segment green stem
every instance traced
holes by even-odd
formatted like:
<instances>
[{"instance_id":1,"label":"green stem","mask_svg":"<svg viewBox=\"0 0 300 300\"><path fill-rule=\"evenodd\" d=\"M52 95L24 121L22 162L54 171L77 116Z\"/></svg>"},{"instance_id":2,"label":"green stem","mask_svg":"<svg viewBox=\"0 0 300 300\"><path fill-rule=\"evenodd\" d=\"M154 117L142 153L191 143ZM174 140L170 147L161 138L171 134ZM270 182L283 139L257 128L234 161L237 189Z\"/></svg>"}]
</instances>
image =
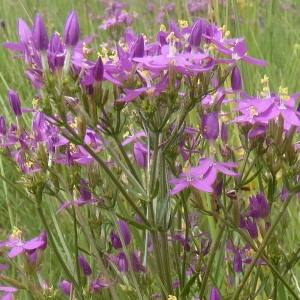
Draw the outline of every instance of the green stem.
<instances>
[{"instance_id":1,"label":"green stem","mask_svg":"<svg viewBox=\"0 0 300 300\"><path fill-rule=\"evenodd\" d=\"M162 268L164 273L165 283L167 287L168 294L172 294L173 292L172 284L171 279L171 274L169 256L168 237L167 232L163 232L161 235L161 239L162 245L161 250L161 256L163 264L163 268Z\"/></svg>"},{"instance_id":2,"label":"green stem","mask_svg":"<svg viewBox=\"0 0 300 300\"><path fill-rule=\"evenodd\" d=\"M278 278L276 277L274 277L274 285L273 283L274 289L272 293L272 298L273 300L277 300L278 285Z\"/></svg>"},{"instance_id":3,"label":"green stem","mask_svg":"<svg viewBox=\"0 0 300 300\"><path fill-rule=\"evenodd\" d=\"M208 279L210 275L210 272L216 256L219 246L220 243L226 227L224 226L222 227L221 227L219 232L218 235L215 240L212 248L210 252L210 257L207 264L206 271L204 277L202 281L201 290L200 288L199 298L202 299L206 288Z\"/></svg>"},{"instance_id":4,"label":"green stem","mask_svg":"<svg viewBox=\"0 0 300 300\"><path fill-rule=\"evenodd\" d=\"M254 282L251 289L250 295L251 299L254 299L255 291L256 290L259 277L259 273L260 273L261 266L258 266L258 269L255 275Z\"/></svg>"},{"instance_id":5,"label":"green stem","mask_svg":"<svg viewBox=\"0 0 300 300\"><path fill-rule=\"evenodd\" d=\"M246 165L247 164L250 153L249 149L248 151L247 149L245 156L243 160L243 162L241 170L239 180L238 178L237 182L238 180L237 187L240 187L240 185L242 181L242 177L244 177L243 175L245 171Z\"/></svg>"},{"instance_id":6,"label":"green stem","mask_svg":"<svg viewBox=\"0 0 300 300\"><path fill-rule=\"evenodd\" d=\"M189 228L188 215L187 206L184 198L182 196L182 203L183 207L186 230L185 231L185 240L186 244L188 242L189 232ZM182 278L181 287L183 287L185 286L186 276L186 262L187 254L185 250L184 251L183 255L182 268L181 276Z\"/></svg>"},{"instance_id":7,"label":"green stem","mask_svg":"<svg viewBox=\"0 0 300 300\"><path fill-rule=\"evenodd\" d=\"M77 276L77 280L80 284L81 283L80 276L80 272L78 256L79 255L78 248L78 239L77 222L74 207L74 205L72 205L73 215L73 222L74 234L75 254L76 268Z\"/></svg>"},{"instance_id":8,"label":"green stem","mask_svg":"<svg viewBox=\"0 0 300 300\"><path fill-rule=\"evenodd\" d=\"M159 133L153 133L153 148L152 161L150 178L149 185L149 194L151 195L155 187L155 184L157 177L156 178L157 172L158 153L159 149L158 147L159 141Z\"/></svg>"},{"instance_id":9,"label":"green stem","mask_svg":"<svg viewBox=\"0 0 300 300\"><path fill-rule=\"evenodd\" d=\"M30 279L20 266L20 265L15 262L12 259L11 261L18 270L18 271L28 284L29 288L28 290L31 297L32 299L34 294L35 298L36 299L44 300L45 298L35 285ZM4 280L6 279L10 279L6 281L11 283L15 281L15 280L2 275L1 277L0 275L0 279ZM22 288L22 284L21 286L18 288Z\"/></svg>"},{"instance_id":10,"label":"green stem","mask_svg":"<svg viewBox=\"0 0 300 300\"><path fill-rule=\"evenodd\" d=\"M163 268L163 261L161 255L160 249L161 247L159 243L158 232L157 230L150 232L152 240L154 254L155 260L155 264L154 264L157 268L157 270L153 270L154 272L158 272L158 275L162 284L164 284L166 283L165 274ZM161 294L164 295L164 298L167 299L166 297L168 296L169 292L169 290L167 290L166 291L165 286L161 285Z\"/></svg>"},{"instance_id":11,"label":"green stem","mask_svg":"<svg viewBox=\"0 0 300 300\"><path fill-rule=\"evenodd\" d=\"M118 147L121 152L124 159L131 173L140 184L142 184L141 183L140 179L135 170L123 146L118 137L119 136L113 136L116 142Z\"/></svg>"},{"instance_id":12,"label":"green stem","mask_svg":"<svg viewBox=\"0 0 300 300\"><path fill-rule=\"evenodd\" d=\"M109 288L111 293L112 299L118 299L112 284L110 284L109 279L110 281L109 276L104 265L100 256L94 239L91 233L88 229L89 227L84 218L78 206L77 205L73 205L76 215L83 230L92 249L92 253L94 254L96 261L98 264L104 277L109 285L108 289Z\"/></svg>"},{"instance_id":13,"label":"green stem","mask_svg":"<svg viewBox=\"0 0 300 300\"><path fill-rule=\"evenodd\" d=\"M161 235L162 245L161 249L161 253L163 264L163 269L165 276L167 288L169 292L173 292L171 276L171 272L169 256L168 237L167 233L169 225L171 211L170 213L170 205L169 201L170 201L169 191L167 186L166 169L166 163L163 155L161 150L158 150L158 163L157 165L159 169L160 183L160 199L168 202L165 208L163 208L163 222L162 224L163 232Z\"/></svg>"},{"instance_id":14,"label":"green stem","mask_svg":"<svg viewBox=\"0 0 300 300\"><path fill-rule=\"evenodd\" d=\"M56 246L51 230L49 227L44 214L41 208L40 203L41 203L42 191L41 191L36 195L37 197L37 201L36 208L42 222L43 226L46 230L48 239L53 250L59 262L62 267L68 278L72 283L75 288L78 292L78 295L82 294L81 293L81 289L80 287L66 265ZM80 296L79 296L82 300L84 299Z\"/></svg>"},{"instance_id":15,"label":"green stem","mask_svg":"<svg viewBox=\"0 0 300 300\"><path fill-rule=\"evenodd\" d=\"M240 284L237 289L232 298L232 300L235 300L240 299L240 294L242 291L253 269L256 265L257 260L260 258L272 235L276 227L283 215L293 197L293 195L289 195L285 201L280 209L280 211L274 220L273 223L267 232L264 239L258 249L252 261L248 267Z\"/></svg>"},{"instance_id":16,"label":"green stem","mask_svg":"<svg viewBox=\"0 0 300 300\"><path fill-rule=\"evenodd\" d=\"M231 220L231 223L226 221L224 218L220 217L220 215L216 213L211 213L207 211L205 211L206 214L210 214L215 217L219 220L225 225L224 227L230 228L235 231L239 233L239 234L250 246L253 250L257 252L258 249L251 238L242 230L238 228L235 227L234 222L235 221ZM262 252L261 257L271 270L273 273L273 275L277 276L277 277L285 287L291 294L295 299L298 299L298 297L294 291L292 289L289 284L290 283L287 283L283 277L284 274L280 274L277 270L272 264L266 256L265 256ZM227 215L226 217L230 218L231 217Z\"/></svg>"},{"instance_id":17,"label":"green stem","mask_svg":"<svg viewBox=\"0 0 300 300\"><path fill-rule=\"evenodd\" d=\"M148 227L152 227L146 217L141 211L134 201L128 194L122 185L122 184L119 179L117 179L110 169L107 166L93 150L87 145L84 142L79 136L72 128L69 124L65 123L64 125L66 128L85 150L93 157L102 168L109 177L114 184L119 190L123 196L137 214L139 215L142 220Z\"/></svg>"},{"instance_id":18,"label":"green stem","mask_svg":"<svg viewBox=\"0 0 300 300\"><path fill-rule=\"evenodd\" d=\"M14 225L14 220L11 206L11 202L9 201L8 190L7 182L6 180L2 182L3 186L4 196L5 199L8 212L9 220L11 228L12 229L15 224ZM1 174L2 174L6 173L5 172L4 170L2 157L1 156L0 162L0 166ZM0 178L3 176L1 175L0 176L1 176Z\"/></svg>"}]
</instances>

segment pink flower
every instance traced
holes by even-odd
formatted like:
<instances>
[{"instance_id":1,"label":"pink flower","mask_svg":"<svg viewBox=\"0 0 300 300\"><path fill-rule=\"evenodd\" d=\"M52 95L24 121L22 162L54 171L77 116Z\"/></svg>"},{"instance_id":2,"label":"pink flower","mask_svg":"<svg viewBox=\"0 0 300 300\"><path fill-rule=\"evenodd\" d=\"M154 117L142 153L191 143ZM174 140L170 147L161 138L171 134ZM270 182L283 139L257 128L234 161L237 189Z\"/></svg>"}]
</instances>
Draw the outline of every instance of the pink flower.
<instances>
[{"instance_id":1,"label":"pink flower","mask_svg":"<svg viewBox=\"0 0 300 300\"><path fill-rule=\"evenodd\" d=\"M174 184L175 184L175 187L171 190L170 195L173 195L178 193L184 189L190 186L192 186L199 190L206 192L213 192L213 188L211 186L212 183L210 179L210 173L208 177L204 177L204 175L208 170L210 166L210 162L208 159L207 161L203 161L199 166L192 168L187 168L178 176L181 178L174 178L169 180L169 183Z\"/></svg>"},{"instance_id":2,"label":"pink flower","mask_svg":"<svg viewBox=\"0 0 300 300\"><path fill-rule=\"evenodd\" d=\"M13 234L9 236L9 240L7 241L2 241L0 242L0 246L11 248L10 252L7 255L8 259L16 256L23 252L25 250L33 250L44 246L45 242L44 240L40 240L37 238L27 241L23 241L21 238L21 233L22 233L19 229L15 227L13 231Z\"/></svg>"}]
</instances>

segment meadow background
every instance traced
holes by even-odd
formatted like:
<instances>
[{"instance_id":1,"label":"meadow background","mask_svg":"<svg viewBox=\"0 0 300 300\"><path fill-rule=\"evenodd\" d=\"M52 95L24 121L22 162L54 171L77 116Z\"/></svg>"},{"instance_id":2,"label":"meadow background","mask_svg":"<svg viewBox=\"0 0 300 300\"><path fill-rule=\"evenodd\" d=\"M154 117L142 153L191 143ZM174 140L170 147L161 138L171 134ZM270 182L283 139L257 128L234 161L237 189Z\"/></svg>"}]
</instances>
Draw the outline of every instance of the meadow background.
<instances>
[{"instance_id":1,"label":"meadow background","mask_svg":"<svg viewBox=\"0 0 300 300\"><path fill-rule=\"evenodd\" d=\"M269 77L271 91L277 92L280 86L288 86L290 95L300 91L300 8L298 0L283 1L249 0L207 1L208 10L195 14L188 13L188 1L173 1L175 5L173 11L167 11L163 20L166 26L169 19L185 19L191 23L197 16L216 21L219 26L226 25L232 37L241 36L245 37L249 55L269 62L267 67L259 67L240 64L243 80L244 89L248 94L256 95L260 89L260 80L266 73ZM102 23L104 11L109 2L92 0L80 1L62 0L58 1L48 0L22 0L18 1L6 0L0 0L0 44L7 42L17 42L17 35L16 24L18 18L22 18L31 26L36 13L40 13L43 17L49 32L62 32L65 19L71 9L75 9L78 13L81 29L81 38L95 34L99 37L92 42L95 57L100 44L106 41L108 37L106 32L98 28ZM41 230L34 204L24 199L22 185L17 189L9 183L23 180L11 165L0 157L0 240L5 240L14 226L22 227L24 234L27 229L31 236L38 235ZM7 98L7 89L10 88L18 92L22 101L30 107L34 94L30 82L23 77L24 68L21 60L11 60L12 52L0 46L0 115L13 117L10 111ZM155 21L160 9L168 6L172 1L151 1L155 3L153 12L149 12L146 5L141 5L141 0L123 1L128 4L128 12L136 15L132 27L135 33L143 33L150 37L155 35L160 25ZM300 202L288 209L287 221L289 221L289 228L285 233L285 241L297 250L300 244L299 233ZM47 212L52 225L59 229L63 233L68 232L73 224L65 223L63 217L55 217L56 206L48 203ZM50 282L58 282L62 276L60 269L45 269L44 273ZM296 277L300 278L300 265L294 269ZM68 245L72 245L72 241L67 235L63 237ZM47 249L47 257L52 260L51 250ZM3 177L11 179L6 182ZM17 271L12 269L12 274Z\"/></svg>"}]
</instances>

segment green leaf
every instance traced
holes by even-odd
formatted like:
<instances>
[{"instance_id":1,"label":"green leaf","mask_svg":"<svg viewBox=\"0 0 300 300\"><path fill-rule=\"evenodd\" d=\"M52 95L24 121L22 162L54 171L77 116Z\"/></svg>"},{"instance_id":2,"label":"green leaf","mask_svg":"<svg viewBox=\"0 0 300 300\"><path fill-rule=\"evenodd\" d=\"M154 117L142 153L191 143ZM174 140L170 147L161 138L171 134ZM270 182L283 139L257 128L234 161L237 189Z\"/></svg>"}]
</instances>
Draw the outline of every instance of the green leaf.
<instances>
[{"instance_id":1,"label":"green leaf","mask_svg":"<svg viewBox=\"0 0 300 300\"><path fill-rule=\"evenodd\" d=\"M256 292L255 291L254 298L258 296L263 290L268 281L269 277L269 275L268 275L266 276L262 279L262 280L261 284Z\"/></svg>"},{"instance_id":2,"label":"green leaf","mask_svg":"<svg viewBox=\"0 0 300 300\"><path fill-rule=\"evenodd\" d=\"M161 227L161 225L163 230L166 229L165 226L162 226L164 223L164 218L166 214L166 210L168 209L168 205L170 198L168 194L167 194L161 204L158 210L157 219L158 220L157 222L158 228Z\"/></svg>"},{"instance_id":3,"label":"green leaf","mask_svg":"<svg viewBox=\"0 0 300 300\"><path fill-rule=\"evenodd\" d=\"M182 297L189 296L187 295L191 292L190 291L191 286L192 286L199 275L200 273L198 272L194 274L187 283L182 290L181 294L179 295Z\"/></svg>"},{"instance_id":4,"label":"green leaf","mask_svg":"<svg viewBox=\"0 0 300 300\"><path fill-rule=\"evenodd\" d=\"M151 201L152 200L157 196L159 189L159 182L157 179L155 183L154 189L151 194L150 197Z\"/></svg>"},{"instance_id":5,"label":"green leaf","mask_svg":"<svg viewBox=\"0 0 300 300\"><path fill-rule=\"evenodd\" d=\"M295 194L300 193L300 184L299 184L295 186L290 190L290 192Z\"/></svg>"},{"instance_id":6,"label":"green leaf","mask_svg":"<svg viewBox=\"0 0 300 300\"><path fill-rule=\"evenodd\" d=\"M282 300L286 300L288 299L286 295L285 288L282 284L279 284L278 289L278 299Z\"/></svg>"},{"instance_id":7,"label":"green leaf","mask_svg":"<svg viewBox=\"0 0 300 300\"><path fill-rule=\"evenodd\" d=\"M258 170L257 168L257 171L250 177L244 180L240 183L240 186L243 186L249 183L254 180L261 171L263 166L262 164Z\"/></svg>"},{"instance_id":8,"label":"green leaf","mask_svg":"<svg viewBox=\"0 0 300 300\"><path fill-rule=\"evenodd\" d=\"M123 220L137 228L138 228L142 230L152 230L152 228L148 226L146 226L146 225L133 220L134 219L130 219L120 215L121 214L116 213L117 217Z\"/></svg>"}]
</instances>

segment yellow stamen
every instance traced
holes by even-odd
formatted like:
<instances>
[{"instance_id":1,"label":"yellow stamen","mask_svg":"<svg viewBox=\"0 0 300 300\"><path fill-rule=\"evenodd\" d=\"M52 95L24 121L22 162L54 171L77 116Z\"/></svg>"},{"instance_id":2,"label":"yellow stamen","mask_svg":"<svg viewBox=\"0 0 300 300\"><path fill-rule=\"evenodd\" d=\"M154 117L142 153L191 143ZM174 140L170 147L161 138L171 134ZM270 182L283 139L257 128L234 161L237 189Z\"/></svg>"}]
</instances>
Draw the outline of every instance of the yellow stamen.
<instances>
[{"instance_id":1,"label":"yellow stamen","mask_svg":"<svg viewBox=\"0 0 300 300\"><path fill-rule=\"evenodd\" d=\"M174 43L179 41L180 40L176 37L174 32L172 32L166 37L166 41L169 43L175 44Z\"/></svg>"},{"instance_id":2,"label":"yellow stamen","mask_svg":"<svg viewBox=\"0 0 300 300\"><path fill-rule=\"evenodd\" d=\"M261 84L263 84L263 85L269 82L269 77L265 74L263 79L261 79Z\"/></svg>"},{"instance_id":3,"label":"yellow stamen","mask_svg":"<svg viewBox=\"0 0 300 300\"><path fill-rule=\"evenodd\" d=\"M279 94L282 101L287 101L291 98L290 97L288 93L288 88L286 87L284 88L280 86L279 89Z\"/></svg>"},{"instance_id":4,"label":"yellow stamen","mask_svg":"<svg viewBox=\"0 0 300 300\"><path fill-rule=\"evenodd\" d=\"M82 47L84 59L85 57L86 59L91 52L91 49L89 48L88 47L86 43L84 41L83 43L83 47Z\"/></svg>"},{"instance_id":5,"label":"yellow stamen","mask_svg":"<svg viewBox=\"0 0 300 300\"><path fill-rule=\"evenodd\" d=\"M161 24L160 27L159 31L161 31L166 32L167 30L165 25L163 24Z\"/></svg>"},{"instance_id":6,"label":"yellow stamen","mask_svg":"<svg viewBox=\"0 0 300 300\"><path fill-rule=\"evenodd\" d=\"M39 107L39 100L37 99L33 99L32 102L33 108L36 109Z\"/></svg>"},{"instance_id":7,"label":"yellow stamen","mask_svg":"<svg viewBox=\"0 0 300 300\"><path fill-rule=\"evenodd\" d=\"M181 28L185 28L188 27L188 21L184 20L178 20L178 23Z\"/></svg>"},{"instance_id":8,"label":"yellow stamen","mask_svg":"<svg viewBox=\"0 0 300 300\"><path fill-rule=\"evenodd\" d=\"M254 257L255 253L256 252L252 249L245 249L245 253L247 257L251 258Z\"/></svg>"},{"instance_id":9,"label":"yellow stamen","mask_svg":"<svg viewBox=\"0 0 300 300\"><path fill-rule=\"evenodd\" d=\"M22 233L22 231L15 226L14 225L13 230L11 237L14 239L20 238L20 237Z\"/></svg>"},{"instance_id":10,"label":"yellow stamen","mask_svg":"<svg viewBox=\"0 0 300 300\"><path fill-rule=\"evenodd\" d=\"M253 116L257 116L258 114L258 113L254 107L252 106L249 107L250 115L251 120L253 117Z\"/></svg>"},{"instance_id":11,"label":"yellow stamen","mask_svg":"<svg viewBox=\"0 0 300 300\"><path fill-rule=\"evenodd\" d=\"M188 173L190 171L191 167L189 160L188 162L187 160L183 168L182 167L182 171L185 173Z\"/></svg>"}]
</instances>

